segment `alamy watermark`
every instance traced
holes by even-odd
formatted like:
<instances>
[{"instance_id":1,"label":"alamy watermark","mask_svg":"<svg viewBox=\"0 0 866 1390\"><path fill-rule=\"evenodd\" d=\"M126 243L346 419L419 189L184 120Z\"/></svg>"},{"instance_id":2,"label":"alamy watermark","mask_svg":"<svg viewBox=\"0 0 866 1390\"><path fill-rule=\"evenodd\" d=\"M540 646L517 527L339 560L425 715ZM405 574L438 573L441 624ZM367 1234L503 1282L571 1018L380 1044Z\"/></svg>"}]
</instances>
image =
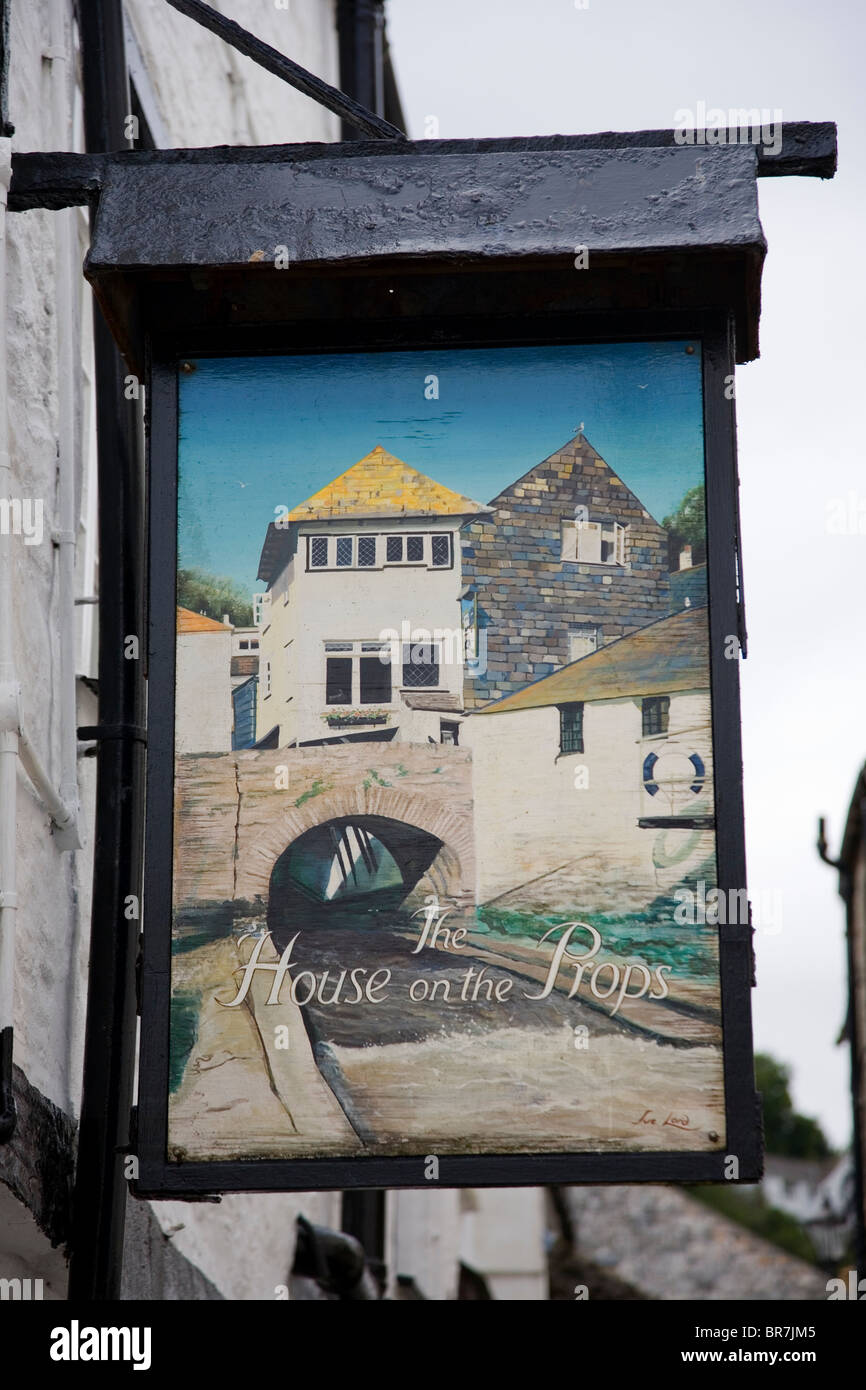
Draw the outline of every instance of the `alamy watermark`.
<instances>
[{"instance_id":1,"label":"alamy watermark","mask_svg":"<svg viewBox=\"0 0 866 1390\"><path fill-rule=\"evenodd\" d=\"M676 888L673 895L678 904L673 913L673 921L679 925L751 925L769 935L776 935L781 931L783 911L781 890L756 890L750 894L744 889L720 889L700 880L693 888Z\"/></svg>"},{"instance_id":2,"label":"alamy watermark","mask_svg":"<svg viewBox=\"0 0 866 1390\"><path fill-rule=\"evenodd\" d=\"M483 676L487 669L487 630L470 625L450 629L413 627L409 620L403 618L399 631L395 628L382 629L378 636L381 646L379 658L383 665L390 665L396 669L402 666L446 666L465 665L469 677Z\"/></svg>"},{"instance_id":3,"label":"alamy watermark","mask_svg":"<svg viewBox=\"0 0 866 1390\"><path fill-rule=\"evenodd\" d=\"M22 536L26 545L41 544L44 533L44 524L43 520L44 506L42 498L0 498L0 534Z\"/></svg>"},{"instance_id":4,"label":"alamy watermark","mask_svg":"<svg viewBox=\"0 0 866 1390\"><path fill-rule=\"evenodd\" d=\"M772 112L767 108L735 109L707 108L705 102L699 100L695 110L681 108L675 112L674 140L677 145L716 145L745 144L760 145L765 155L778 156L782 150L782 111L776 107Z\"/></svg>"}]
</instances>

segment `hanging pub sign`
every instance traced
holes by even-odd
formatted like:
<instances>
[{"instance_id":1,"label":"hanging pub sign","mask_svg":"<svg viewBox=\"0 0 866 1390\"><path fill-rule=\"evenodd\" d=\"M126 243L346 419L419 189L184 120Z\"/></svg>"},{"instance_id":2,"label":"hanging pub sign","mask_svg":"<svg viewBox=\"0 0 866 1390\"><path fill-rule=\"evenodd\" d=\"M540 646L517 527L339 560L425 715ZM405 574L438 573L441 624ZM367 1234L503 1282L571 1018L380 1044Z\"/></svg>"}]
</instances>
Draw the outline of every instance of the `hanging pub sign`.
<instances>
[{"instance_id":1,"label":"hanging pub sign","mask_svg":"<svg viewBox=\"0 0 866 1390\"><path fill-rule=\"evenodd\" d=\"M121 157L105 164L88 273L130 364L148 383L150 576L147 830L138 1148L142 1194L329 1187L757 1178L761 1169L751 1049L751 941L744 866L738 691L744 637L738 577L733 381L735 362L755 357L762 241L753 146L688 146L623 136L544 141L365 144Z\"/></svg>"}]
</instances>

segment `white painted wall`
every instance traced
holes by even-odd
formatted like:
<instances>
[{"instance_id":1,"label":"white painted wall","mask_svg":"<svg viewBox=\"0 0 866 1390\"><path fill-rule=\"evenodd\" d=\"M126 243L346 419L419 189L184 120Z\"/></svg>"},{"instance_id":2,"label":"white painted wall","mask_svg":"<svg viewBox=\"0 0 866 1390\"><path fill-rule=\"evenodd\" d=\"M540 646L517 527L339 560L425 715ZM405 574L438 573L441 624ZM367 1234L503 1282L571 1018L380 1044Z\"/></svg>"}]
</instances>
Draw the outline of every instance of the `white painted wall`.
<instances>
[{"instance_id":1,"label":"white painted wall","mask_svg":"<svg viewBox=\"0 0 866 1390\"><path fill-rule=\"evenodd\" d=\"M230 665L232 649L232 629L226 626L222 631L214 630L178 634L176 648L176 707L175 744L177 753L218 752L231 751L232 713Z\"/></svg>"},{"instance_id":2,"label":"white painted wall","mask_svg":"<svg viewBox=\"0 0 866 1390\"><path fill-rule=\"evenodd\" d=\"M483 902L584 856L599 856L615 871L632 872L650 884L656 882L652 854L655 832L638 827L638 818L669 813L660 796L650 797L642 786L642 764L649 751L681 750L699 752L712 776L708 695L699 691L671 696L668 737L642 739L640 698L587 702L584 711L584 752L559 755L560 716L556 706L467 717L461 729L461 745L472 749L479 902ZM670 836L685 838L690 831L670 831Z\"/></svg>"},{"instance_id":3,"label":"white painted wall","mask_svg":"<svg viewBox=\"0 0 866 1390\"><path fill-rule=\"evenodd\" d=\"M461 1228L461 1193L453 1189L407 1190L394 1193L392 1199L392 1222L389 1267L392 1272L392 1289L398 1275L410 1276L426 1299L437 1301L456 1300L458 1283Z\"/></svg>"},{"instance_id":4,"label":"white painted wall","mask_svg":"<svg viewBox=\"0 0 866 1390\"><path fill-rule=\"evenodd\" d=\"M170 143L182 148L226 144L259 144L338 140L340 120L160 0L126 0L125 7L147 68ZM222 13L335 86L339 86L334 0L292 0L287 9L277 8L272 0L221 0L217 7Z\"/></svg>"},{"instance_id":5,"label":"white painted wall","mask_svg":"<svg viewBox=\"0 0 866 1390\"><path fill-rule=\"evenodd\" d=\"M540 1301L548 1298L548 1271L544 1244L545 1222L545 1191L541 1188L470 1189L462 1206L460 1255L463 1262L484 1275L494 1299L512 1301Z\"/></svg>"}]
</instances>

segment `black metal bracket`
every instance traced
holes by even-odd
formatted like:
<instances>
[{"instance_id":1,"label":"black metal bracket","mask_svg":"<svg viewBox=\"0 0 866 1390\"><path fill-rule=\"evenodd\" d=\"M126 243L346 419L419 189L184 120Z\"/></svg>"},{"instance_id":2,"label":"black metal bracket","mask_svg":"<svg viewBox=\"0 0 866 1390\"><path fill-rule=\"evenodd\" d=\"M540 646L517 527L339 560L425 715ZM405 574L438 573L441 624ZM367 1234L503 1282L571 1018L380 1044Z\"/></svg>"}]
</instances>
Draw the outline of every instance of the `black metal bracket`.
<instances>
[{"instance_id":1,"label":"black metal bracket","mask_svg":"<svg viewBox=\"0 0 866 1390\"><path fill-rule=\"evenodd\" d=\"M8 206L10 213L39 208L55 209L96 203L113 166L129 165L135 168L220 164L229 156L235 164L284 165L310 161L394 156L395 143L378 138L327 144L315 143L234 147L229 151L222 147L164 150L129 150L88 153L45 151L14 152ZM569 152L645 148L669 148L678 144L674 130L453 140L422 140L413 142L400 135L400 153L430 157L458 154ZM757 178L790 176L832 178L837 166L837 132L833 122L795 122L782 125L782 150L777 156L765 155L758 146L756 153Z\"/></svg>"},{"instance_id":2,"label":"black metal bracket","mask_svg":"<svg viewBox=\"0 0 866 1390\"><path fill-rule=\"evenodd\" d=\"M4 1143L11 1139L16 1127L17 1111L14 1094L13 1075L12 1065L13 1061L13 1030L10 1025L0 1030L0 1143Z\"/></svg>"},{"instance_id":3,"label":"black metal bracket","mask_svg":"<svg viewBox=\"0 0 866 1390\"><path fill-rule=\"evenodd\" d=\"M271 73L319 103L362 132L376 139L404 141L406 137L402 131L339 90L294 62L235 22L226 18L201 0L167 0L174 8L212 32Z\"/></svg>"},{"instance_id":4,"label":"black metal bracket","mask_svg":"<svg viewBox=\"0 0 866 1390\"><path fill-rule=\"evenodd\" d=\"M121 724L100 724L92 726L81 726L77 728L77 736L80 741L100 741L122 739L129 739L146 744L147 740L147 730L138 725L119 723Z\"/></svg>"}]
</instances>

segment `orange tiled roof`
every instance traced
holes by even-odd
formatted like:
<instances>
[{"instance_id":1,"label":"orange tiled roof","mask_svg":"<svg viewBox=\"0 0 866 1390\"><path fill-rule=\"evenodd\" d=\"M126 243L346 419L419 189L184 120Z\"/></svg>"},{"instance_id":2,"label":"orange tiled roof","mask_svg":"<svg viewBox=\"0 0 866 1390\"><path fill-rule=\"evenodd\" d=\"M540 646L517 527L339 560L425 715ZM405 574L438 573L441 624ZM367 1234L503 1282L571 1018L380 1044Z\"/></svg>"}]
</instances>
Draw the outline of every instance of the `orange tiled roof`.
<instances>
[{"instance_id":1,"label":"orange tiled roof","mask_svg":"<svg viewBox=\"0 0 866 1390\"><path fill-rule=\"evenodd\" d=\"M206 632L226 632L231 631L231 627L216 621L202 614L194 612L185 608L177 607L177 633Z\"/></svg>"},{"instance_id":2,"label":"orange tiled roof","mask_svg":"<svg viewBox=\"0 0 866 1390\"><path fill-rule=\"evenodd\" d=\"M398 517L440 515L463 516L487 513L489 508L434 481L377 445L374 449L349 469L289 513L289 522L317 521L353 517Z\"/></svg>"}]
</instances>

